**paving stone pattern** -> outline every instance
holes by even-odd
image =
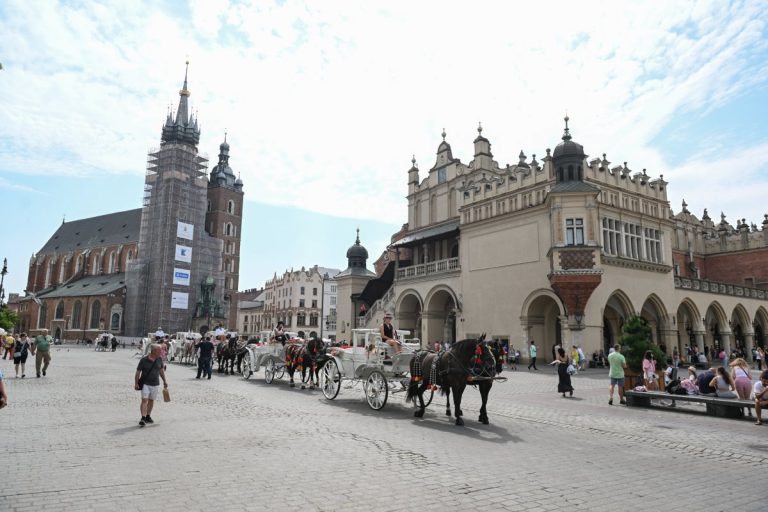
[[[402,393],[393,395],[383,410],[373,411],[365,403],[360,387],[344,384],[337,400],[327,401],[320,392],[289,388],[285,379],[267,386],[260,371],[247,382],[238,376],[214,375],[213,380],[195,380],[192,368],[173,364],[168,369],[172,403],[158,403],[153,414],[156,424],[139,429],[139,393],[131,389],[137,360],[129,349],[103,353],[81,348],[55,348],[49,376],[38,379],[28,370],[26,379],[15,379],[11,363],[1,360],[12,405],[0,412],[1,463],[0,511],[82,510],[135,511],[239,510],[376,511],[488,510],[525,511],[574,510],[613,511],[666,508],[695,500],[708,511],[768,511],[763,470],[768,462],[768,427],[755,427],[751,421],[713,418],[696,412],[696,406],[678,406],[680,412],[607,405],[607,376],[604,370],[588,370],[573,378],[577,396],[564,399],[556,393],[555,370],[504,372],[509,381],[493,385],[488,408],[491,425],[478,424],[479,393],[469,388],[463,406],[467,426],[458,428],[444,414],[444,397],[436,397],[423,419],[415,419]]]

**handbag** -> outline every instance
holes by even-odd
[[[573,364],[569,364],[566,370],[569,375],[574,375],[578,372]]]
[[[165,387],[163,389],[163,396],[164,402],[170,402],[171,400],[170,394],[168,389],[169,388]]]

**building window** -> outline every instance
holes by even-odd
[[[298,313],[296,319],[296,326],[298,327],[302,327],[306,325],[306,317],[304,313]]]
[[[617,220],[608,218],[602,218],[603,242],[603,252],[608,255],[619,256],[622,254],[622,245],[621,222]]]
[[[566,221],[566,244],[570,246],[577,245],[584,245],[584,237],[583,218],[568,218]]]
[[[335,307],[337,298],[336,296],[331,296],[330,299],[330,305]]]
[[[44,303],[40,306],[39,313],[38,324],[38,328],[45,328],[47,319],[47,305],[48,304]]]
[[[64,318],[64,302],[60,301],[57,306],[55,312],[55,319],[59,320]]]
[[[663,256],[661,246],[661,231],[651,228],[645,228],[644,231],[645,253],[645,259],[655,263],[663,263]]]
[[[312,301],[312,308],[317,308],[317,301],[318,300],[314,299]]]
[[[441,184],[446,182],[447,181],[446,172],[446,168],[442,168],[438,170],[438,184]]]
[[[90,322],[89,327],[91,329],[99,329],[100,325],[100,302],[96,300],[92,305]]]
[[[111,316],[110,328],[110,332],[111,331],[115,332],[120,330],[120,313],[116,312],[113,312]]]
[[[305,299],[299,299],[299,307],[301,308],[305,307]]]
[[[303,295],[305,294],[305,287],[301,286],[303,287],[300,287],[300,294]]]
[[[211,202],[209,199],[207,202],[207,211],[210,212],[211,210]]]
[[[225,226],[225,235],[229,236],[233,236],[233,227],[231,223],[226,223]]]
[[[638,225],[627,223],[622,224],[624,228],[625,256],[632,259],[642,259],[642,250],[641,229]]]
[[[82,304],[79,300],[74,303],[71,322],[71,329],[80,329],[81,325],[82,308]]]
[[[310,315],[310,323],[309,325],[313,327],[317,327],[318,325],[318,315],[313,313],[313,314]]]
[[[317,296],[317,288],[315,287],[313,287],[313,296]]]
[[[331,285],[330,290],[332,294],[334,294],[338,291],[337,290],[335,283],[334,285]]]
[[[227,206],[227,213],[232,214],[234,214],[234,202],[231,200],[229,200]]]

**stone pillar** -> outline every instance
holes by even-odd
[[[422,344],[428,347],[432,345],[435,340],[430,339],[430,315],[426,311],[422,311],[421,316],[421,326]]]
[[[731,339],[732,335],[729,331],[728,333],[721,333],[721,337],[722,349],[725,350],[726,354],[730,355],[731,349]]]
[[[675,348],[677,348],[679,354],[682,350],[678,345],[678,330],[671,330],[667,329],[662,331],[661,335],[662,339],[660,341],[666,346],[667,352],[667,356],[671,359],[673,355]]]
[[[753,362],[752,353],[754,346],[754,333],[746,333],[745,336],[745,359],[749,362]]]
[[[699,353],[704,353],[704,331],[694,331],[695,341],[696,345],[698,348]]]

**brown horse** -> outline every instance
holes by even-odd
[[[489,424],[486,407],[490,389],[497,374],[501,372],[501,348],[497,342],[485,342],[484,335],[477,339],[467,339],[454,343],[447,351],[436,353],[430,351],[418,353],[410,363],[411,380],[407,392],[407,400],[419,400],[419,408],[413,416],[423,417],[425,409],[423,394],[430,386],[438,386],[446,398],[446,415],[451,417],[450,396],[452,391],[454,399],[455,425],[464,425],[462,417],[461,402],[463,393],[467,385],[477,386],[481,394],[482,404],[478,421],[484,424]]]

